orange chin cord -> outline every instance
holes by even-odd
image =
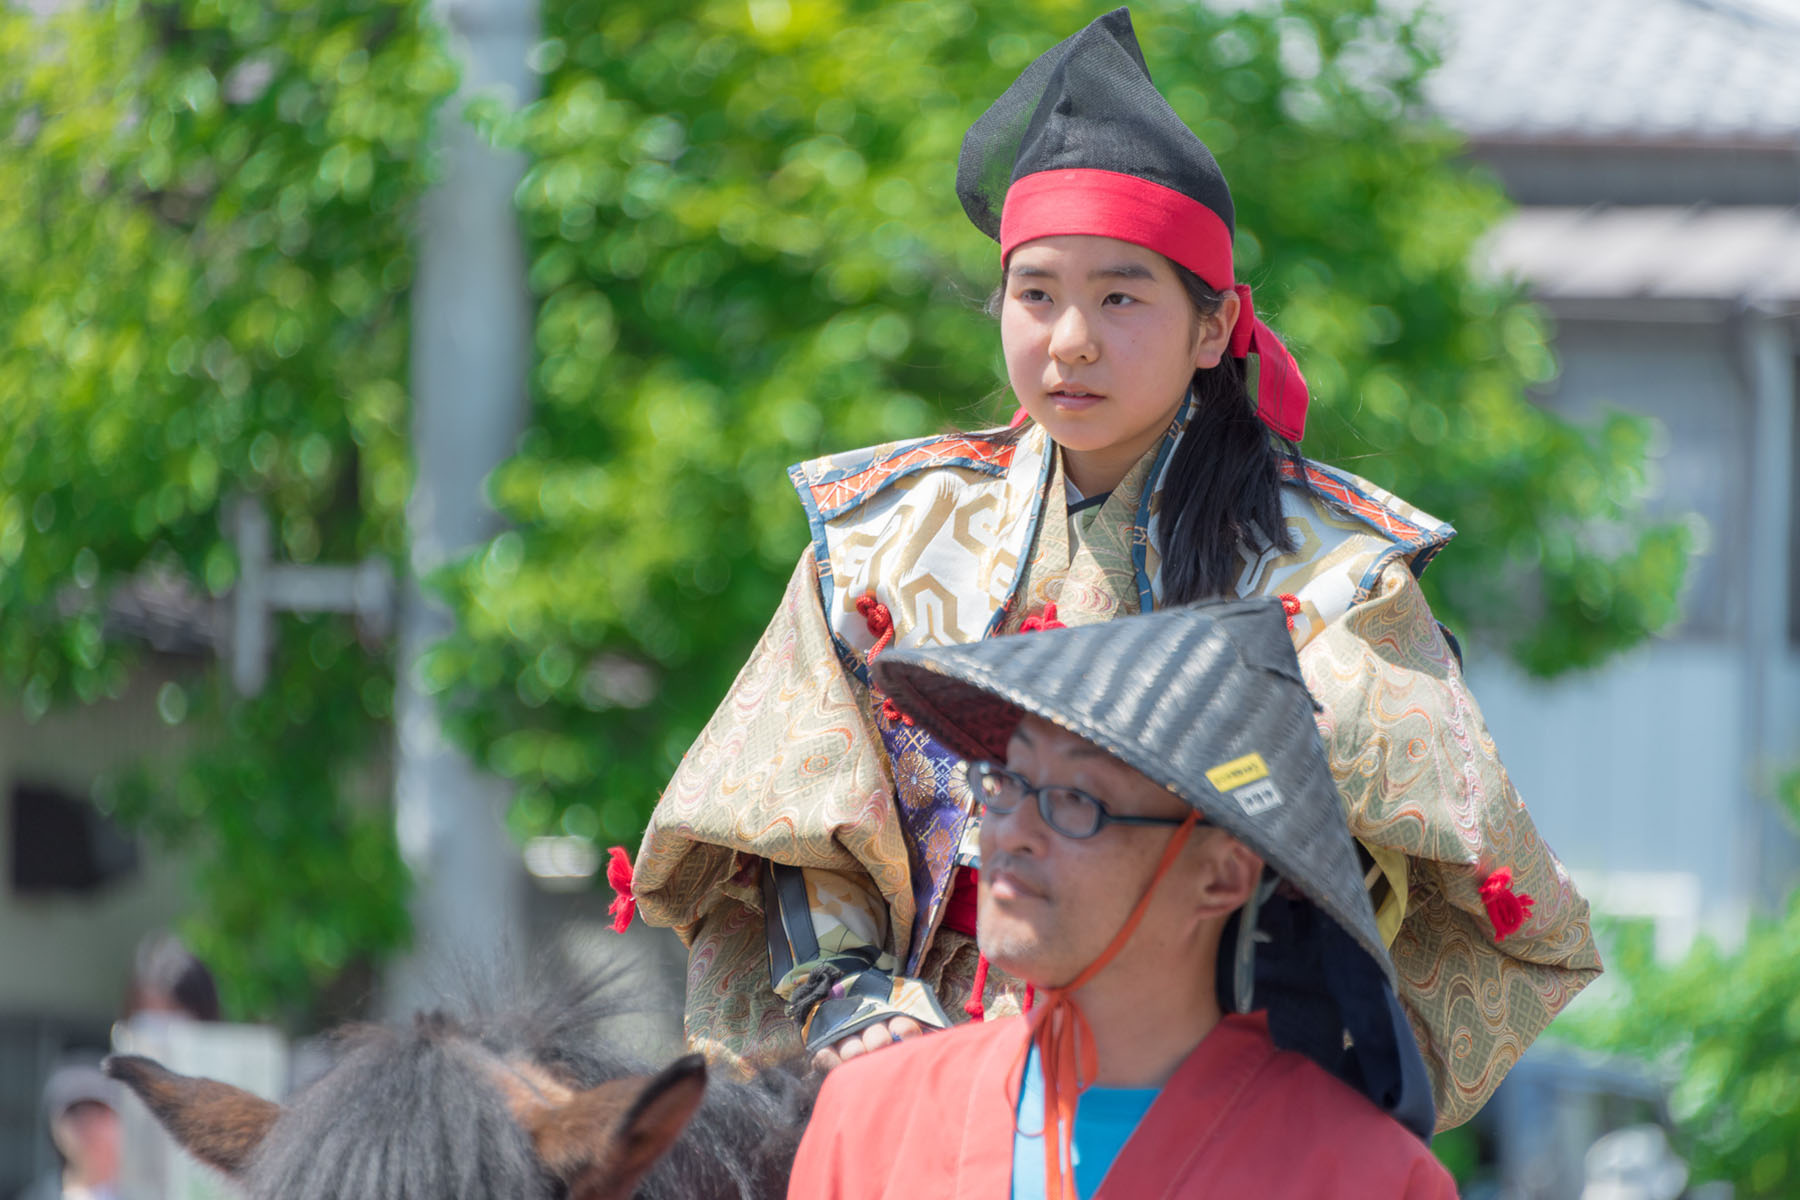
[[[1129,916],[1106,949],[1067,986],[1040,989],[1029,1012],[1029,1038],[1011,1075],[1009,1099],[1016,1114],[1018,1103],[1017,1086],[1022,1085],[1024,1061],[1031,1045],[1037,1047],[1045,1088],[1044,1133],[1047,1200],[1077,1200],[1070,1143],[1080,1094],[1098,1074],[1098,1061],[1091,1028],[1072,996],[1113,960],[1141,922],[1155,888],[1172,866],[1197,824],[1198,813],[1191,811],[1167,843],[1157,867]],[[1063,1163],[1071,1163],[1066,1177]]]

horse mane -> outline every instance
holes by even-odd
[[[540,977],[520,985],[474,988],[456,1009],[420,1013],[408,1026],[358,1025],[332,1036],[334,1066],[288,1101],[285,1113],[250,1162],[244,1183],[254,1200],[422,1200],[427,1197],[561,1197],[566,1189],[545,1169],[494,1080],[495,1063],[528,1064],[577,1092],[612,1079],[653,1074],[659,1068],[601,1037],[600,1024],[632,1010],[616,973],[570,982]],[[796,1066],[773,1068],[746,1082],[714,1074],[687,1130],[633,1193],[642,1200],[743,1200],[781,1196],[818,1086]]]

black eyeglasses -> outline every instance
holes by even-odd
[[[1180,826],[1186,818],[1114,815],[1099,798],[1078,789],[1058,786],[1034,787],[1023,777],[992,762],[972,762],[969,767],[969,779],[976,797],[988,808],[997,813],[1010,815],[1026,797],[1035,797],[1039,814],[1054,831],[1072,839],[1084,839],[1094,836],[1107,824],[1158,826]]]

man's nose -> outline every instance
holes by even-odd
[[[1002,813],[984,807],[981,830],[982,852],[984,860],[994,853],[1017,854],[1034,857],[1043,851],[1047,838],[1056,836],[1043,820],[1035,797],[1025,797],[1010,812]]]

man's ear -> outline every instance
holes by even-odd
[[[1263,860],[1245,845],[1222,830],[1215,830],[1211,836],[1203,840],[1198,848],[1198,861],[1192,874],[1200,916],[1222,916],[1238,909],[1250,899],[1262,876]]]
[[[249,1160],[282,1113],[281,1106],[242,1089],[210,1079],[184,1076],[170,1071],[153,1060],[141,1056],[115,1055],[103,1062],[104,1073],[130,1087],[174,1139],[198,1160],[234,1177],[241,1175]]]
[[[545,1165],[568,1185],[570,1200],[625,1200],[681,1133],[700,1104],[707,1083],[703,1057],[689,1054],[651,1078],[635,1077],[611,1081],[525,1114],[522,1122]]]
[[[1227,291],[1223,296],[1219,309],[1210,316],[1199,317],[1195,339],[1194,366],[1198,369],[1209,369],[1219,366],[1230,343],[1230,337],[1242,307],[1240,298],[1235,291]]]

